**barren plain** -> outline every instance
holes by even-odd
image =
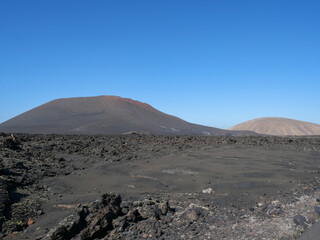
[[[191,136],[160,136],[135,133],[115,136],[39,135],[17,134],[13,135],[2,133],[0,137],[0,226],[3,239],[229,239],[296,239],[318,221],[320,213],[319,197],[320,149],[320,137],[226,136],[201,137]]]

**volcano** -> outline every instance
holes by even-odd
[[[261,134],[276,135],[280,136],[297,135],[320,135],[320,125],[318,124],[302,121],[292,119],[276,117],[267,117],[255,119],[238,124],[233,127],[229,128],[229,130],[242,130],[253,131]]]
[[[109,135],[122,134],[133,132],[167,135],[205,135],[209,136],[216,135],[254,135],[255,133],[248,131],[232,131],[192,124],[174,116],[169,115],[159,111],[148,104],[137,101],[127,98],[123,98],[116,96],[99,96],[95,97],[86,97],[66,98],[54,100],[21,114],[1,124],[0,125],[0,131],[4,132],[21,133],[56,134],[105,134]]]

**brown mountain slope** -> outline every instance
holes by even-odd
[[[176,117],[161,112],[147,104],[125,98],[114,96],[100,96],[96,97],[84,97],[59,99],[49,102],[17,116],[1,124],[0,125],[0,131],[5,132],[38,133],[77,134],[123,134],[131,131],[146,132],[157,134],[192,135],[242,135],[255,134],[250,132],[234,131],[225,130],[193,124],[187,122]]]
[[[320,125],[308,122],[295,120],[291,119],[274,117],[267,117],[265,118],[261,118],[255,119],[238,124],[233,127],[229,128],[229,130],[244,130],[253,131],[261,134],[276,135],[284,136],[287,135],[320,135]]]

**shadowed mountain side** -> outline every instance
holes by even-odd
[[[189,123],[176,117],[161,112],[145,103],[115,96],[100,96],[96,97],[84,97],[59,99],[49,102],[17,116],[1,124],[0,125],[0,131],[5,132],[37,133],[78,134],[120,134],[127,133],[132,131],[159,134],[192,135],[253,135],[256,133],[245,131],[231,131],[198,125]]]
[[[238,124],[233,127],[229,128],[229,130],[244,130],[253,131],[261,134],[276,135],[282,136],[289,135],[320,135],[320,125],[313,123],[284,118],[272,117],[268,117],[262,118],[255,119]]]

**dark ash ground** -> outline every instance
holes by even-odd
[[[260,137],[256,136],[240,137],[223,136],[219,137],[158,136],[133,134],[118,136],[68,136],[54,135],[0,134],[0,228],[3,239],[294,239],[316,222],[320,214],[319,201],[320,177],[320,137]]]

